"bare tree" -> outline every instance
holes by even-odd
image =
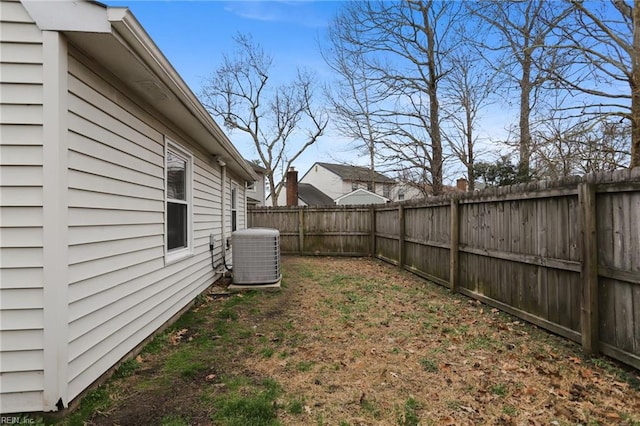
[[[370,174],[369,181],[372,188],[375,188],[376,163],[378,148],[382,140],[382,133],[377,122],[376,111],[381,100],[375,82],[370,78],[364,56],[361,51],[346,44],[340,35],[340,28],[332,27],[328,32],[329,46],[321,51],[326,62],[337,74],[337,79],[326,87],[326,93],[332,112],[334,125],[341,134],[351,139],[354,143],[356,151],[368,156]]]
[[[221,120],[228,129],[244,132],[251,137],[261,161],[265,168],[272,204],[277,207],[277,199],[281,189],[283,176],[279,174],[279,182],[276,174],[280,168],[287,170],[290,166],[307,148],[316,143],[326,128],[328,121],[327,116],[314,107],[314,80],[311,74],[299,71],[295,81],[281,85],[270,91],[268,87],[269,74],[272,66],[272,58],[257,44],[253,42],[250,36],[239,34],[234,39],[237,45],[237,50],[234,56],[224,55],[222,64],[202,87],[201,100],[210,113]],[[294,142],[302,132],[302,144]]]
[[[534,156],[540,176],[555,178],[622,168],[628,163],[630,155],[628,150],[630,135],[629,123],[616,120],[610,120],[604,116],[599,119],[595,117],[588,121],[561,117],[556,117],[545,120],[544,126],[539,126],[534,135],[538,145]]]
[[[397,169],[422,167],[426,173],[417,173],[422,176],[426,176],[434,194],[441,194],[443,187],[443,172],[444,154],[440,124],[441,120],[440,103],[438,98],[440,81],[448,71],[447,60],[453,49],[454,43],[450,37],[456,13],[461,9],[461,4],[453,1],[411,0],[400,3],[381,1],[350,2],[332,24],[332,28],[341,45],[362,53],[367,71],[366,76],[379,91],[381,101],[375,115],[384,146],[382,150],[385,161]]]
[[[578,93],[589,96],[583,104],[566,107],[573,112],[572,117],[586,116],[590,119],[605,119],[611,123],[622,120],[630,122],[630,167],[640,166],[640,5],[638,1],[612,0],[608,2],[585,2],[578,0],[567,1],[573,8],[572,20],[567,22],[558,29],[565,41],[555,46],[561,54],[578,54],[570,75],[553,74],[559,85],[574,93]]]
[[[492,31],[493,36],[478,45],[494,69],[507,82],[511,82],[507,87],[518,92],[519,121],[518,126],[519,132],[517,144],[519,149],[518,173],[520,180],[526,180],[531,174],[530,159],[532,150],[531,117],[546,85],[551,79],[550,70],[561,76],[568,65],[569,59],[566,55],[559,55],[557,50],[547,46],[557,43],[553,31],[570,14],[571,6],[552,1],[538,0],[521,1],[509,0],[488,0],[474,3],[470,6],[473,13],[487,23]],[[549,38],[554,38],[550,44]]]
[[[474,164],[476,160],[476,148],[478,140],[477,127],[481,110],[492,102],[491,94],[495,88],[494,75],[490,73],[483,67],[481,61],[468,50],[453,56],[452,61],[452,70],[444,82],[443,108],[445,112],[445,123],[446,129],[443,133],[443,137],[447,141],[455,156],[465,167],[470,191],[475,190]]]

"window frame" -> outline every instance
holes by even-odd
[[[387,198],[390,198],[391,190],[391,185],[388,183],[384,183],[383,186],[383,196]]]
[[[238,217],[237,213],[238,197],[238,185],[234,182],[232,182],[230,190],[230,204],[229,202],[230,207],[231,223],[231,230],[232,232],[237,230],[237,221]]]
[[[193,241],[193,174],[194,168],[193,155],[183,147],[168,138],[165,138],[164,167],[164,240],[165,264],[172,263],[193,255],[194,246]],[[186,219],[186,246],[169,250],[169,203],[183,204],[187,206]],[[168,183],[169,185],[168,166],[168,161],[169,153],[180,158],[185,161],[185,200],[181,200],[169,198]]]

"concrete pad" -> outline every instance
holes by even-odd
[[[268,284],[247,285],[231,284],[227,287],[227,291],[231,292],[235,292],[255,290],[275,291],[279,291],[281,288],[281,280],[278,280],[276,283]]]

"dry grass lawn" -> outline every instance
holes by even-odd
[[[75,417],[66,418],[66,423],[114,424],[325,425],[453,425],[492,424],[536,425],[613,424],[640,425],[640,379],[637,371],[623,369],[608,359],[583,357],[578,346],[517,319],[374,259],[283,257],[284,282],[282,292],[218,296],[219,288],[212,288],[173,328],[158,337],[137,359],[124,364],[116,378],[89,396]]]

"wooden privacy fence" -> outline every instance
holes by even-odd
[[[281,233],[281,252],[286,253],[327,255],[375,256],[423,277],[580,343],[587,354],[600,352],[640,369],[640,167],[635,169],[497,188],[474,193],[457,194],[401,203],[367,206],[252,208],[248,213],[249,226],[277,228]]]

